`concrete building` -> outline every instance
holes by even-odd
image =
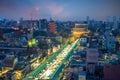
[[[80,73],[79,71],[78,80],[86,80],[86,72],[85,71],[81,71]]]
[[[105,32],[102,43],[102,48],[105,49],[112,51],[114,51],[116,46],[115,42],[116,43],[115,37],[109,34],[112,32],[107,31],[109,32]]]
[[[39,21],[39,25],[40,29],[44,29],[47,30],[48,28],[48,24],[47,19],[40,19]]]
[[[86,66],[87,70],[87,74],[91,75],[95,75],[95,66],[97,65],[98,61],[98,55],[99,57],[98,49],[94,48],[89,48],[85,51],[87,51],[86,58],[87,64],[87,68]]]
[[[104,79],[107,80],[120,80],[120,65],[105,65],[104,68]]]
[[[16,59],[14,55],[7,55],[3,62],[3,68],[6,70],[13,70],[18,60],[17,57]]]
[[[80,39],[80,45],[86,45],[88,41],[88,37],[86,36],[81,36]]]
[[[116,36],[116,40],[120,45],[120,35],[118,36]]]

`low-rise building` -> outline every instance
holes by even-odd
[[[16,59],[14,55],[7,55],[3,62],[3,69],[8,70],[13,70],[18,60],[17,57]]]
[[[80,45],[86,46],[88,41],[88,37],[86,36],[81,36],[80,39]]]

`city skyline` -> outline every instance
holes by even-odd
[[[56,20],[81,20],[86,19],[86,16],[90,16],[91,19],[104,20],[106,20],[107,16],[115,16],[120,17],[120,12],[119,8],[120,0],[75,0],[43,0],[10,0],[1,0],[0,3],[0,17],[9,19],[13,19],[18,20],[22,17],[25,19],[39,19],[44,18],[49,19],[51,17],[55,19]]]
[[[120,4],[120,0],[0,0],[0,80],[58,80],[120,80],[120,8],[119,10]]]

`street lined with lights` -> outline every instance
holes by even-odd
[[[28,74],[26,78],[23,79],[26,80],[32,80],[30,79],[34,80],[38,80],[43,79],[41,80],[49,79],[53,79],[54,77],[59,75],[61,69],[63,69],[65,62],[68,60],[72,53],[71,53],[74,49],[76,46],[76,45],[79,41],[79,39],[77,39],[74,43],[70,44],[66,44],[60,48],[57,52],[52,55],[41,64],[37,67],[39,68],[37,68]]]
[[[63,64],[62,62],[68,54],[73,48],[76,44],[78,41],[77,39],[73,44],[69,45],[65,48],[64,49],[54,60],[49,63],[47,63],[46,71],[45,69],[40,72],[42,73],[39,73],[38,78],[35,79],[52,79],[52,77],[51,77],[54,73],[57,68],[59,68],[60,65]]]

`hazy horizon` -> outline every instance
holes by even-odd
[[[25,19],[39,19],[43,18],[48,19],[52,17],[53,18],[56,20],[65,21],[70,20],[74,21],[73,20],[79,21],[77,20],[86,20],[86,16],[88,16],[91,18],[89,19],[102,20],[106,20],[108,16],[115,16],[120,17],[120,8],[119,10],[120,4],[120,0],[0,0],[0,17],[10,19],[19,20],[22,16]]]

